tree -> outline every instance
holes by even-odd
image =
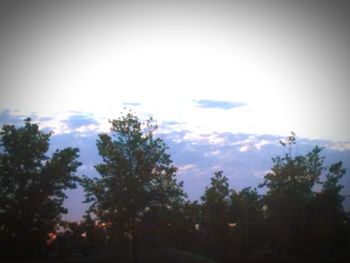
[[[245,250],[258,247],[262,245],[262,229],[263,223],[262,204],[261,199],[256,189],[252,189],[249,187],[243,189],[239,192],[233,191],[230,196],[231,202],[231,216],[234,228],[235,239],[238,240],[240,247]]]
[[[343,187],[338,181],[344,176],[346,171],[342,166],[342,162],[338,162],[330,165],[325,176],[325,181],[321,182],[322,186],[322,190],[316,194],[312,204],[310,206],[308,218],[313,218],[313,223],[310,227],[310,236],[312,237],[311,244],[315,248],[321,249],[324,251],[334,251],[338,248],[344,248],[346,241],[346,228],[347,216],[342,204],[344,198],[340,193]]]
[[[222,171],[217,171],[211,179],[211,183],[209,187],[207,187],[204,194],[201,198],[203,202],[203,213],[202,211],[203,228],[205,229],[208,241],[213,242],[223,242],[228,239],[229,235],[229,229],[228,224],[230,223],[229,206],[230,201],[229,199],[230,191],[228,182],[228,178],[224,176]]]
[[[265,198],[268,208],[268,220],[271,224],[272,235],[276,246],[285,251],[300,251],[305,246],[306,226],[306,216],[307,208],[311,203],[314,196],[313,187],[319,180],[323,167],[323,160],[319,155],[321,148],[316,146],[313,150],[304,156],[300,155],[294,157],[287,153],[284,157],[279,157],[273,158],[274,165],[271,172],[265,176],[265,181],[263,185],[268,187],[268,191]]]
[[[151,118],[142,124],[131,111],[125,115],[115,120],[110,121],[112,135],[100,134],[97,143],[98,150],[103,162],[95,166],[101,177],[92,179],[85,177],[83,184],[86,192],[87,202],[92,202],[90,209],[100,220],[108,225],[109,232],[112,239],[128,239],[132,240],[134,248],[141,232],[145,233],[144,220],[147,214],[162,210],[173,210],[182,203],[184,195],[182,188],[182,183],[176,183],[176,168],[172,164],[170,155],[166,153],[167,147],[163,140],[154,137],[154,133],[157,127]],[[152,222],[156,225],[159,222]]]
[[[2,247],[8,249],[16,247],[22,249],[26,248],[28,252],[37,252],[47,238],[48,232],[53,231],[56,225],[61,222],[61,214],[68,212],[63,206],[63,202],[66,197],[64,190],[75,188],[79,178],[74,175],[77,169],[80,164],[77,160],[78,156],[78,149],[74,148],[68,148],[61,150],[56,150],[50,158],[46,154],[49,148],[49,140],[51,133],[40,132],[38,124],[31,123],[31,119],[27,118],[24,122],[24,126],[17,128],[12,125],[4,125],[0,133],[0,145],[1,149],[0,154],[0,232]]]
[[[202,220],[202,205],[197,202],[199,201],[195,201],[193,202],[187,201],[184,205],[183,210],[184,208],[184,216],[183,220],[184,226],[184,231],[187,241],[187,247],[191,246],[189,245],[194,245],[200,241],[201,241],[200,232],[201,234],[201,226],[200,224]]]
[[[327,228],[335,226],[335,222],[340,219],[343,213],[342,200],[340,193],[342,186],[338,184],[339,180],[346,172],[343,168],[341,162],[331,165],[328,170],[324,165],[324,158],[320,156],[322,148],[315,146],[311,151],[304,155],[292,155],[291,147],[296,141],[293,133],[288,139],[287,143],[281,145],[290,147],[288,153],[283,157],[278,156],[272,160],[274,164],[270,172],[265,176],[265,180],[261,187],[265,186],[268,188],[265,200],[267,207],[267,219],[275,247],[286,252],[302,252],[313,243],[316,238],[315,233],[315,229]],[[315,190],[317,185],[324,186],[320,193]],[[329,215],[334,215],[335,221],[325,220]],[[326,181],[322,182],[321,177],[326,176]],[[335,234],[333,230],[330,231]]]

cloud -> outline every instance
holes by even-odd
[[[188,172],[186,171],[193,170],[195,167],[195,165],[191,164],[186,164],[178,167],[178,172],[181,173]]]
[[[175,125],[179,125],[184,124],[184,122],[172,121],[165,121],[161,124],[166,125],[172,126]]]
[[[210,100],[195,100],[195,103],[196,101],[198,107],[205,108],[215,108],[227,110],[244,106],[246,106],[246,104],[237,102],[224,101]]]
[[[68,129],[73,130],[80,129],[85,126],[89,126],[94,125],[94,126],[99,124],[94,118],[86,114],[77,114],[71,116],[63,122],[67,125]]]
[[[134,107],[139,106],[142,104],[138,102],[126,102],[122,104],[124,105],[122,106],[133,106]]]
[[[174,134],[174,132],[185,132],[185,122],[169,121],[164,121],[160,123],[156,132],[156,134]]]
[[[263,178],[273,165],[272,158],[276,156],[283,156],[287,150],[278,143],[281,138],[280,136],[266,135],[239,134],[229,133],[201,134],[197,136],[189,136],[189,133],[174,132],[161,135],[169,147],[169,152],[173,161],[175,166],[179,167],[178,174],[184,182],[184,188],[186,192],[191,200],[198,200],[204,192],[206,186],[210,183],[210,179],[214,171],[219,170],[223,170],[225,175],[229,178],[230,187],[238,190],[248,186],[256,187],[263,182]],[[295,146],[295,154],[304,154],[308,152],[316,145],[325,146],[326,148],[321,154],[326,157],[326,165],[342,160],[346,169],[349,170],[350,166],[350,152],[341,147],[338,149],[326,147],[326,141],[317,141],[305,139],[300,139]],[[350,179],[345,176],[340,183],[344,184],[344,189],[350,189]],[[224,143],[213,143],[213,141],[219,141]]]
[[[19,126],[23,124],[23,121],[26,117],[22,115],[18,115],[14,113],[16,112],[11,111],[8,109],[3,109],[5,110],[0,111],[0,126],[7,124],[12,125]]]
[[[38,114],[32,113],[26,116],[21,114],[18,114],[18,112],[9,110],[10,109],[5,109],[0,111],[0,126],[7,124],[12,125],[14,125],[18,127],[23,125],[26,118],[31,118],[34,123],[40,122],[39,123],[40,128],[48,128],[48,126],[46,126],[42,123],[47,123],[53,120],[53,117],[41,116],[36,115]]]
[[[241,153],[245,152],[257,150],[261,150],[263,146],[275,143],[275,141],[268,141],[264,139],[256,138],[250,138],[252,139],[248,139],[242,142],[241,141],[241,146],[239,149]]]
[[[33,113],[26,115],[19,114],[17,111],[12,111],[5,109],[0,112],[0,129],[4,124],[15,125],[16,127],[20,127],[24,125],[24,120],[29,117],[32,121],[32,123],[37,123],[41,131],[48,132],[54,132],[54,134],[59,134],[72,132],[73,130],[82,134],[84,132],[91,132],[96,130],[96,127],[88,126],[81,126],[89,123],[86,115],[81,114],[82,118],[81,120],[78,116],[80,115],[75,115],[67,118],[67,113],[62,113],[66,116],[63,119],[60,115],[50,116],[41,116],[36,113]],[[90,123],[94,123],[95,121],[91,119]],[[94,125],[96,126],[97,122]]]
[[[169,147],[169,152],[173,161],[175,166],[179,167],[178,173],[179,179],[184,181],[184,189],[191,200],[197,200],[203,195],[205,188],[210,183],[210,179],[214,172],[218,170],[223,170],[225,175],[229,178],[230,186],[236,189],[241,189],[248,186],[256,187],[263,179],[261,175],[272,166],[271,158],[275,156],[281,152],[281,148],[278,143],[269,145],[261,146],[263,140],[273,140],[267,136],[254,136],[254,144],[260,147],[260,151],[255,150],[246,152],[243,154],[240,150],[241,145],[248,140],[253,138],[253,136],[248,134],[240,134],[226,133],[200,134],[197,136],[191,136],[187,133],[173,132],[161,136]]]
[[[214,156],[216,156],[220,154],[220,150],[216,150],[211,152],[210,151],[209,155]]]
[[[215,132],[213,133],[204,134],[188,133],[184,135],[183,140],[190,142],[192,144],[203,144],[221,145],[225,144],[226,140],[226,138],[218,133]]]
[[[339,141],[331,142],[333,141],[329,142],[326,146],[327,147],[334,150],[341,151],[350,151],[350,141],[344,141],[346,142]]]

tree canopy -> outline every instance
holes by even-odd
[[[291,147],[295,142],[295,133],[288,138],[288,143],[281,145],[289,147],[289,152],[282,157],[278,156],[272,159],[274,164],[271,170],[265,177],[265,181],[261,186],[267,186],[267,192],[264,198],[267,209],[267,220],[269,224],[271,232],[271,239],[275,246],[284,251],[303,251],[313,245],[313,242],[322,240],[327,243],[334,243],[340,236],[340,232],[341,225],[344,225],[345,213],[342,204],[343,198],[340,193],[342,187],[338,182],[346,172],[341,162],[334,163],[327,167],[324,164],[324,159],[321,155],[322,148],[316,146],[310,151],[304,155],[292,155]],[[326,234],[326,229],[329,229],[329,234]],[[321,187],[321,191],[316,189]],[[314,247],[320,247],[318,244]]]
[[[17,128],[12,125],[4,125],[0,133],[0,232],[2,248],[10,248],[15,243],[17,247],[21,246],[31,252],[37,252],[37,250],[47,238],[47,232],[55,230],[55,225],[61,222],[61,214],[68,212],[63,206],[63,202],[66,197],[64,190],[75,188],[79,179],[75,174],[77,169],[80,164],[78,160],[78,149],[74,148],[66,148],[62,150],[56,150],[51,157],[46,155],[49,148],[49,141],[51,134],[39,130],[39,126],[27,118],[24,123],[24,126]]]
[[[222,171],[214,172],[214,175],[211,179],[211,183],[209,187],[207,187],[204,194],[201,198],[203,202],[203,209],[202,216],[204,228],[206,232],[207,239],[212,242],[227,240],[229,234],[228,227],[228,223],[230,222],[229,211],[229,196],[231,191],[229,188],[228,178],[224,176]]]
[[[127,238],[136,240],[139,234],[143,232],[146,221],[152,218],[154,226],[160,223],[159,217],[152,217],[151,214],[160,214],[159,210],[164,211],[170,211],[175,209],[183,203],[184,194],[181,183],[176,182],[176,167],[172,165],[172,161],[167,153],[167,147],[163,140],[154,136],[157,126],[153,124],[154,120],[150,119],[143,123],[131,112],[111,122],[111,134],[100,134],[97,143],[99,153],[103,162],[95,166],[101,177],[92,179],[85,176],[83,184],[86,190],[87,202],[92,202],[90,209],[97,217],[101,221],[107,224],[112,238],[120,239]]]
[[[85,255],[103,249],[110,254],[110,259],[137,262],[138,248],[144,252],[155,244],[161,244],[193,251],[222,262],[240,261],[249,253],[274,251],[277,262],[280,255],[315,255],[344,253],[350,246],[350,216],[344,211],[341,179],[346,173],[341,162],[325,165],[325,159],[322,155],[323,148],[316,146],[308,152],[295,155],[294,146],[297,142],[294,133],[279,144],[288,149],[285,154],[273,157],[271,170],[265,175],[259,190],[249,187],[238,190],[229,186],[229,179],[220,170],[214,173],[199,202],[186,200],[182,182],[176,180],[177,169],[173,164],[166,143],[156,136],[157,127],[151,118],[142,123],[131,111],[117,119],[112,120],[110,133],[99,133],[97,148],[102,161],[94,166],[100,176],[93,178],[86,176],[81,179],[75,175],[80,163],[77,147],[54,151],[50,157],[48,153],[51,133],[40,130],[38,125],[26,119],[23,127],[3,125],[0,135],[0,257],[6,252],[39,252],[48,236],[57,224],[70,229],[56,240],[63,255],[70,255],[81,245],[86,244],[80,252]],[[86,200],[90,205],[83,223],[62,223],[61,215],[68,211],[62,206],[66,197],[65,190],[75,188],[78,182],[84,187]],[[49,245],[52,250],[55,233],[51,233]]]

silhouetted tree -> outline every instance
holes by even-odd
[[[184,226],[187,238],[187,242],[191,244],[201,241],[202,225],[201,227],[202,219],[202,205],[200,204],[196,201],[192,202],[188,201],[189,202],[186,202],[183,209],[184,209]]]
[[[289,152],[283,157],[278,156],[273,159],[274,165],[269,173],[265,177],[265,182],[260,186],[266,186],[268,189],[265,199],[267,207],[267,217],[274,247],[286,252],[294,252],[303,253],[313,242],[317,238],[315,233],[321,228],[330,229],[331,235],[336,235],[335,229],[343,217],[342,198],[339,193],[342,187],[338,183],[339,179],[344,175],[345,171],[342,167],[342,163],[337,163],[330,166],[326,175],[326,181],[322,183],[320,179],[327,169],[323,164],[324,158],[319,155],[323,149],[317,146],[305,155],[292,156],[291,146],[295,143],[294,133],[288,139],[287,143],[281,144],[284,146],[289,146]],[[314,187],[319,184],[323,185],[322,192],[317,192]]]
[[[204,194],[201,198],[203,202],[202,219],[202,225],[203,229],[206,233],[207,241],[212,242],[224,242],[228,240],[229,234],[229,228],[228,223],[230,223],[230,217],[229,208],[230,198],[229,200],[230,191],[228,182],[228,178],[224,176],[222,171],[217,171],[211,179],[211,183],[209,187],[207,187]]]
[[[153,137],[156,127],[151,118],[142,124],[136,116],[130,112],[118,119],[111,121],[111,135],[100,133],[97,145],[99,153],[103,160],[101,164],[95,166],[101,177],[92,179],[85,177],[84,184],[87,198],[86,202],[93,201],[90,210],[96,215],[98,219],[107,224],[112,239],[131,239],[134,246],[141,233],[140,229],[144,229],[144,220],[147,214],[174,210],[182,203],[184,195],[182,188],[182,183],[176,183],[176,168],[171,163],[170,155],[166,153],[168,147],[161,139]],[[161,220],[157,220],[158,216],[153,216],[153,225],[162,224]]]
[[[50,158],[46,154],[49,148],[49,140],[51,133],[40,132],[38,124],[31,123],[31,118],[26,119],[23,127],[17,128],[12,125],[4,125],[0,133],[0,145],[1,149],[0,154],[0,238],[2,248],[9,250],[19,249],[21,250],[17,255],[25,252],[34,253],[38,253],[48,238],[48,232],[53,231],[56,224],[61,223],[61,214],[68,212],[63,206],[63,202],[66,197],[64,190],[75,188],[79,178],[74,175],[77,169],[80,164],[77,160],[78,156],[78,149],[68,148],[61,150],[56,150]]]
[[[310,227],[310,242],[313,247],[324,252],[333,252],[339,248],[344,248],[346,241],[346,228],[347,216],[342,205],[344,198],[340,193],[340,192],[343,187],[338,181],[344,176],[345,170],[342,166],[342,162],[337,162],[329,167],[325,176],[326,180],[322,184],[322,190],[316,194],[313,202],[310,206],[308,218],[312,220]]]
[[[231,226],[233,229],[235,241],[238,241],[239,248],[246,250],[259,247],[263,245],[263,221],[262,204],[261,199],[256,189],[252,189],[249,187],[245,188],[238,192],[233,190],[230,197],[231,199]]]

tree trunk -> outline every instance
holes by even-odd
[[[131,234],[132,232],[131,240],[129,240],[129,262],[132,263],[137,263],[138,261],[138,252],[136,239],[135,230],[135,221],[133,218],[132,223],[132,229]]]

